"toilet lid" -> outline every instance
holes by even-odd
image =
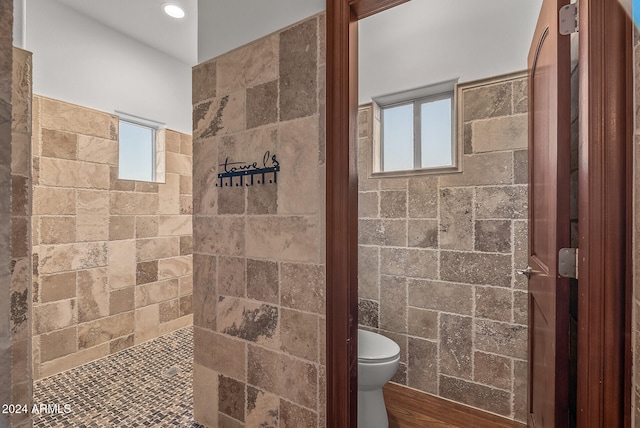
[[[398,357],[400,352],[400,349],[398,344],[392,340],[379,334],[359,329],[358,332],[358,360],[364,362],[383,362],[390,361]]]

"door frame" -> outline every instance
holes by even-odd
[[[578,397],[578,427],[631,426],[631,375],[632,359],[631,338],[632,276],[631,252],[632,220],[632,173],[631,162],[633,127],[632,27],[616,0],[580,0],[580,89],[579,222],[581,226],[579,244]],[[326,116],[327,186],[326,229],[326,356],[326,424],[333,427],[352,428],[357,427],[357,300],[358,236],[356,144],[357,140],[357,21],[409,0],[327,0]]]
[[[358,282],[357,278],[358,262],[358,190],[357,169],[358,49],[358,30],[357,21],[410,0],[327,0],[326,63],[326,228],[326,421],[327,427],[353,428],[357,427],[357,372]]]
[[[632,24],[617,0],[580,0],[579,27],[579,154],[578,203],[579,225],[578,344],[577,427],[629,427],[631,420],[631,367],[632,363],[631,334],[632,284],[631,241],[633,228],[631,202],[632,189],[633,95]]]

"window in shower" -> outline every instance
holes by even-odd
[[[164,133],[161,128],[162,124],[126,115],[120,113],[119,128],[119,152],[118,175],[119,179],[153,182],[164,181],[161,173],[163,163],[161,158],[163,154]]]
[[[440,173],[458,170],[458,148],[456,144],[455,131],[454,89],[456,81],[447,82],[401,93],[375,98],[374,104],[378,113],[375,118],[379,120],[379,136],[374,147],[374,175],[381,175],[385,176],[421,173]]]

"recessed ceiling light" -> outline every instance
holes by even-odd
[[[163,11],[169,16],[173,18],[180,19],[185,17],[185,11],[179,6],[175,4],[172,4],[168,3],[163,5]]]

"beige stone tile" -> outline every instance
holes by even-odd
[[[74,189],[52,188],[36,186],[33,191],[33,215],[72,215],[76,213],[76,192]]]
[[[470,121],[510,115],[512,112],[512,81],[507,81],[489,85],[484,85],[477,87],[464,90],[463,121]]]
[[[283,168],[278,175],[278,214],[312,214],[317,213],[320,207],[325,202],[322,198],[319,173],[318,144],[318,116],[310,117],[281,124],[279,130],[278,158]]]
[[[320,226],[316,217],[288,216],[280,217],[248,217],[246,224],[246,253],[248,257],[287,261],[298,261],[315,262],[319,261],[321,245],[320,240]]]
[[[118,142],[113,140],[83,135],[78,135],[78,160],[110,165],[117,166],[118,162]]]
[[[108,271],[109,285],[111,290],[128,287],[136,284],[136,241],[132,240],[114,241],[108,243],[109,253],[109,260]]]
[[[528,325],[528,291],[514,291],[513,294],[514,303],[513,304],[513,322],[524,325]]]
[[[372,192],[359,192],[358,208],[359,214],[359,218],[375,218],[379,217],[379,193],[374,191]]]
[[[110,348],[108,343],[105,343],[92,348],[80,350],[71,354],[52,361],[43,362],[41,369],[41,377],[47,377],[79,366],[106,356],[110,354]]]
[[[112,115],[94,110],[63,102],[44,97],[40,97],[41,113],[41,126],[45,128],[65,131],[111,139],[114,131],[113,126]]]
[[[474,237],[473,232],[474,228],[473,215],[473,189],[467,188],[445,188],[440,190],[440,211],[439,244],[442,249],[474,250]]]
[[[246,259],[242,257],[228,257],[220,256],[218,259],[218,278],[217,282],[218,286],[218,294],[226,296],[246,297],[247,280],[246,273]]]
[[[118,240],[132,239],[135,238],[135,216],[109,216],[109,240],[113,241]]]
[[[194,239],[194,251],[207,254],[223,255],[228,256],[241,256],[245,254],[245,222],[242,218],[228,217],[195,217],[193,221]]]
[[[403,219],[394,220],[386,219],[359,219],[359,244],[363,245],[405,247],[407,244],[407,221]]]
[[[41,245],[39,249],[39,274],[49,274],[73,270],[88,269],[105,266],[107,265],[107,243],[77,243],[75,244],[49,245]]]
[[[77,323],[76,299],[71,299],[38,305],[33,308],[34,316],[34,332],[39,335],[73,326]]]
[[[188,314],[190,315],[185,315],[167,322],[161,323],[159,326],[159,336],[165,335],[177,330],[193,325],[193,314]]]
[[[80,349],[86,349],[109,341],[113,339],[131,334],[134,330],[134,312],[127,312],[116,315],[81,324],[78,327],[78,345]]]
[[[284,400],[280,400],[280,427],[283,428],[310,427],[316,427],[318,423],[317,424],[318,417],[317,413]]]
[[[184,175],[190,175],[192,171],[191,156],[181,154],[177,153],[167,152],[166,155],[166,172]]]
[[[180,176],[176,174],[167,173],[165,179],[165,183],[159,185],[158,194],[158,203],[157,208],[159,214],[171,214],[176,215],[180,213]],[[151,214],[149,211],[147,214]]]
[[[158,232],[159,236],[167,236],[192,235],[192,215],[180,215],[178,216],[159,216],[158,227]]]
[[[77,350],[77,346],[76,327],[75,326],[56,331],[46,334],[40,335],[40,349],[41,361],[42,363],[56,359],[72,353]]]
[[[180,134],[175,131],[169,129],[165,129],[165,149],[167,152],[178,153],[180,152]]]
[[[407,228],[408,240],[408,247],[431,248],[438,248],[439,241],[438,234],[439,230],[438,221],[429,219],[430,220],[409,220]]]
[[[174,299],[161,302],[159,306],[159,311],[160,325],[168,323],[178,318],[180,312],[179,303],[179,299]]]
[[[245,129],[245,90],[240,90],[202,103],[195,106],[193,112],[194,138],[199,139],[203,139],[219,135],[226,135],[238,132]]]
[[[512,359],[496,355],[479,352],[474,352],[474,381],[490,386],[503,389],[510,390],[512,382]]]
[[[72,272],[67,272],[59,274],[44,276],[40,276],[40,296],[42,303],[44,303],[72,298],[76,297],[76,271]]]
[[[194,294],[193,293],[193,275],[188,275],[180,278],[179,279],[180,296],[185,296]]]
[[[193,148],[192,138],[191,135],[187,134],[182,134],[181,132],[180,137],[180,153],[184,155],[192,156]],[[191,175],[191,172],[188,174]]]
[[[526,148],[528,141],[528,118],[527,114],[517,115],[472,122],[472,141],[474,152],[485,152],[505,150],[510,150]]]
[[[475,319],[475,346],[477,350],[493,353],[500,355],[523,359],[527,357],[527,327],[522,325],[516,325],[486,320]]]
[[[379,267],[379,248],[377,247],[359,246],[358,255],[358,296],[362,298],[368,299],[379,300],[379,295],[380,272]]]
[[[219,296],[217,304],[217,328],[219,332],[276,349],[280,347],[279,312],[277,307],[259,302],[233,297]]]
[[[179,283],[177,279],[173,279],[169,280],[159,281],[142,285],[138,285],[136,288],[136,307],[139,308],[145,306],[151,305],[173,299],[176,299],[179,295]]]
[[[398,277],[381,275],[380,282],[380,328],[392,332],[407,333],[407,279],[404,277]]]
[[[157,193],[159,188],[159,183],[153,182],[139,181],[135,181],[135,191],[138,192]]]
[[[41,156],[62,159],[77,160],[78,142],[78,134],[48,129],[42,129],[41,134],[41,141],[42,145],[41,152]]]
[[[179,249],[180,242],[179,237],[161,237],[159,238],[139,239],[135,241],[136,249],[137,261],[147,261],[156,259],[174,257],[179,256],[180,248]]]
[[[40,216],[40,243],[45,244],[55,244],[72,243],[76,241],[76,218],[69,216],[58,216],[54,217],[48,216]]]
[[[182,195],[191,195],[193,192],[193,180],[190,174],[188,175],[181,175],[179,178],[179,193]]]
[[[511,412],[511,394],[507,391],[497,389],[455,378],[446,376],[440,376],[439,381],[439,394],[445,398],[474,407],[504,416],[510,416]]]
[[[159,333],[159,304],[147,306],[135,310],[135,345],[157,337]]]
[[[218,297],[216,280],[217,276],[217,258],[213,256],[194,254],[193,297],[194,325],[214,331],[216,330],[217,300]]]
[[[471,315],[473,302],[473,286],[466,284],[447,283],[429,280],[409,280],[408,291],[408,300],[412,306],[437,311],[450,312],[465,315]]]
[[[438,340],[438,312],[436,311],[421,309],[412,307],[408,307],[408,331],[409,335],[416,336],[422,338],[434,340]]]
[[[510,322],[512,318],[512,302],[513,296],[511,290],[507,288],[475,286],[475,317],[488,319],[506,322]]]
[[[280,415],[279,406],[280,401],[278,397],[260,390],[248,385],[247,388],[247,400],[245,425],[255,427],[279,426]]]
[[[483,285],[488,285],[511,288],[513,275],[511,255],[507,254],[479,253],[447,251],[440,252],[440,277],[446,281]]]
[[[408,337],[408,386],[415,388],[428,393],[434,394],[438,393],[437,351],[438,346],[436,342],[429,341],[411,337]]]
[[[117,338],[109,342],[109,349],[111,354],[115,353],[134,346],[134,334],[130,334],[130,335],[122,337]]]
[[[247,297],[263,302],[267,302],[275,304],[279,304],[279,273],[278,264],[274,262],[258,260],[247,259]]]
[[[193,213],[193,199],[192,195],[180,195],[180,214],[183,215],[187,215],[191,216]]]
[[[476,219],[527,219],[528,210],[527,185],[519,185],[515,186],[485,187],[476,189]]]
[[[115,315],[124,312],[133,311],[135,308],[135,287],[131,287],[123,288],[122,289],[112,290],[109,295],[109,315]]]
[[[227,428],[231,426],[236,426],[240,427],[245,425],[238,422],[239,421],[243,422],[245,415],[246,391],[246,384],[235,379],[219,375],[219,399],[218,404],[220,420],[219,428]],[[229,419],[232,425],[222,421],[224,415],[234,419]]]
[[[472,352],[473,346],[472,337],[473,333],[472,318],[450,314],[440,313],[439,338],[440,342],[439,357],[439,372],[470,380],[472,375]]]
[[[194,363],[193,373],[194,418],[200,423],[211,427],[218,426],[218,373],[200,364]]]
[[[514,265],[516,269],[525,269],[528,265],[528,225],[526,220],[522,221],[513,221],[514,237],[514,241],[513,245],[514,251],[513,258],[514,256]],[[528,286],[527,278],[523,275],[516,275],[514,279],[515,281],[515,288],[526,290]]]
[[[109,192],[105,191],[92,191],[78,190],[77,195],[77,215],[76,219],[77,235],[78,241],[105,241],[109,239]]]
[[[40,159],[40,174],[39,179],[41,184],[46,185],[60,187],[88,188],[101,189],[109,189],[110,183],[110,170],[108,165],[104,165],[85,162],[79,162],[60,159],[46,158],[44,157]]]
[[[192,270],[192,256],[181,256],[158,260],[158,279],[161,280],[180,277],[191,274]]]
[[[194,329],[194,360],[196,365],[202,365],[227,376],[242,380],[246,380],[246,343],[240,340],[207,330],[196,327]]]
[[[82,323],[104,317],[109,316],[109,288],[107,271],[106,267],[83,271],[79,271],[77,275],[78,322]]]
[[[506,253],[511,253],[512,249],[512,240],[511,221],[507,220],[479,220],[475,222],[475,242],[474,249],[477,251],[495,252]]]
[[[157,212],[159,205],[159,196],[155,194],[146,193],[110,192],[110,213],[113,215],[143,215],[154,214]]]
[[[438,271],[438,253],[436,250],[412,248],[380,248],[380,270],[381,274],[394,275],[400,275],[410,277],[430,279],[437,277]]]
[[[319,316],[287,309],[280,309],[281,350],[295,356],[311,361],[317,361],[318,351],[318,330]]]
[[[441,187],[497,185],[511,184],[513,181],[513,155],[511,151],[504,152],[486,153],[467,155],[463,155],[462,173],[448,174],[439,177]]]
[[[248,383],[280,396],[293,402],[309,408],[315,408],[317,404],[317,386],[318,382],[317,367],[313,364],[304,362],[293,357],[249,344],[248,353]],[[291,382],[291,379],[296,379],[296,382]]]
[[[135,237],[139,239],[142,238],[152,238],[158,236],[159,226],[159,216],[135,216]]]
[[[220,57],[216,61],[217,68],[216,81],[216,91],[218,96],[232,92],[243,88],[247,88],[276,79],[278,75],[278,46],[279,38],[276,34],[263,38]]]
[[[11,170],[14,175],[21,175],[19,176],[27,177],[31,175],[31,138],[28,134],[12,132],[11,149],[12,149],[11,158]]]
[[[513,384],[514,408],[514,418],[519,421],[526,421],[528,416],[527,404],[528,384],[527,380],[528,376],[528,365],[526,361],[514,360],[514,380]]]
[[[278,81],[274,80],[269,82],[255,86],[251,88],[247,88],[247,128],[253,128],[273,123],[277,121],[278,117]]]

